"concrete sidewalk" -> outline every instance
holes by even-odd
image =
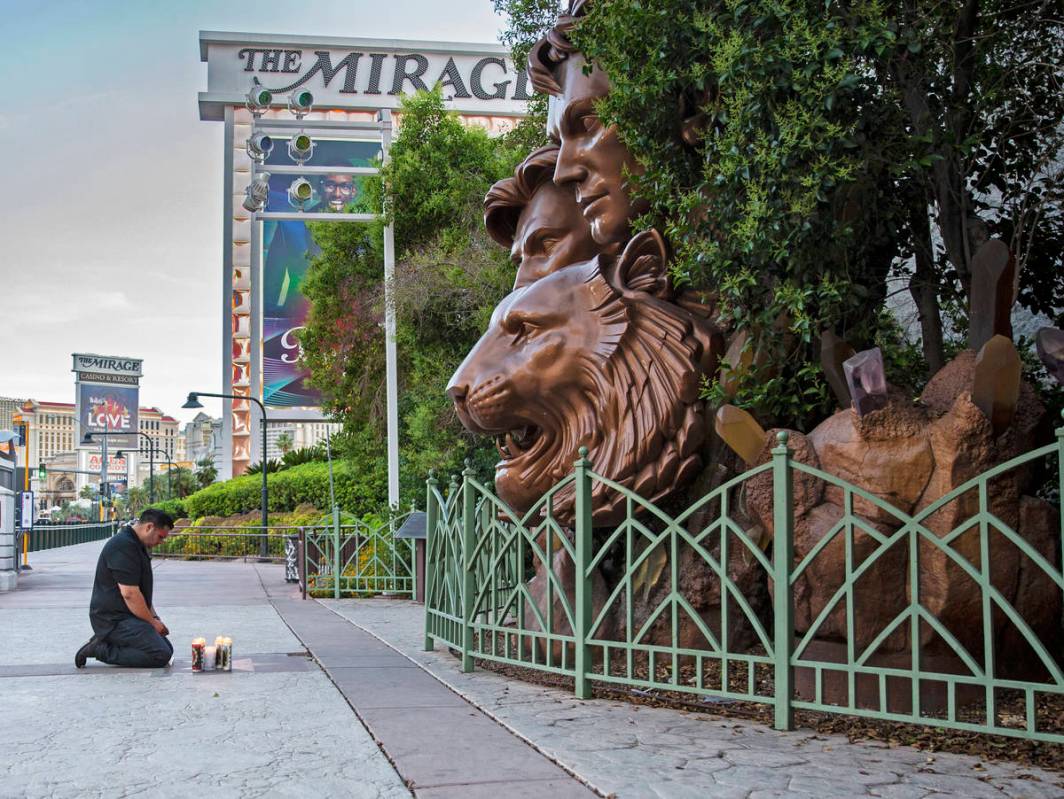
[[[945,796],[984,799],[1064,797],[1064,775],[1011,764],[983,762],[974,757],[873,744],[852,744],[843,736],[818,734],[806,729],[783,734],[761,724],[603,699],[579,701],[569,692],[516,681],[482,669],[463,675],[458,659],[438,644],[434,652],[423,652],[424,606],[397,600],[326,600],[324,604],[427,669],[448,686],[604,794],[626,797],[757,799],[788,796],[794,799],[876,797],[887,799],[921,799]]]
[[[0,797],[189,796],[199,792],[215,797],[290,796],[417,797],[542,796],[564,799],[595,796],[589,789],[401,655],[316,602],[301,600],[294,586],[285,583],[281,567],[267,564],[155,560],[155,607],[170,628],[177,658],[169,669],[118,669],[90,660],[87,669],[75,670],[72,654],[91,635],[87,613],[95,564],[102,541],[38,553],[16,592],[0,594],[0,719]],[[192,674],[189,661],[189,642],[198,635],[211,639],[220,633],[234,638],[234,673]]]
[[[804,731],[779,733],[758,724],[607,700],[579,701],[567,692],[512,680],[482,669],[466,675],[445,648],[422,652],[423,607],[401,600],[302,601],[277,566],[247,563],[156,561],[156,607],[172,631],[179,659],[171,669],[127,670],[94,663],[81,672],[73,669],[72,654],[89,635],[87,608],[95,562],[101,543],[37,553],[18,591],[0,595],[0,797],[184,796],[207,791],[212,796],[496,797],[660,797],[664,798],[879,797],[883,799],[1064,797],[1061,774],[962,756],[864,744]],[[191,674],[186,649],[193,636],[232,635],[236,667],[233,674]]]

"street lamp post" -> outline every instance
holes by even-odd
[[[149,444],[148,449],[150,460],[150,468],[153,474],[154,462],[152,456],[157,453],[160,457],[160,463],[165,464],[169,467],[168,471],[167,492],[168,498],[172,498],[173,491],[171,474],[173,470],[177,468],[175,464],[169,460],[168,455],[164,450],[154,447]],[[116,458],[122,459],[126,453],[120,449],[116,454]],[[154,503],[154,491],[150,490],[150,501]],[[149,483],[152,490],[153,484]]]
[[[128,433],[114,432],[107,430],[103,432],[86,432],[83,437],[82,444],[91,444],[97,437],[102,438],[101,451],[101,493],[104,498],[107,507],[108,517],[110,516],[110,489],[108,477],[108,439],[114,435],[129,435]],[[128,467],[127,469],[127,480],[128,478]]]
[[[96,436],[104,438],[104,476],[106,476],[106,446],[108,436],[123,436],[136,435],[140,438],[146,439],[149,458],[149,502],[153,504],[155,499],[154,490],[154,443],[149,435],[140,431],[120,432],[111,431],[104,433],[86,432],[83,438],[83,443],[91,443]],[[127,465],[127,482],[130,478],[129,471]],[[138,441],[138,452],[141,447]]]
[[[263,535],[260,547],[260,558],[268,558],[268,510],[267,425],[266,409],[263,403],[255,397],[213,392],[190,392],[186,402],[182,407],[186,409],[199,409],[203,407],[199,401],[199,397],[209,397],[236,400],[249,400],[257,404],[261,412],[260,426],[261,430],[261,461],[262,475],[261,498],[261,520]]]

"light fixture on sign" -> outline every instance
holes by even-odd
[[[300,165],[302,165],[313,156],[314,146],[313,140],[307,133],[301,132],[290,139],[288,145],[288,153],[291,159]]]
[[[246,196],[242,204],[244,209],[250,212],[254,212],[262,210],[265,206],[269,195],[269,186],[270,174],[267,172],[259,172],[254,178],[248,186],[245,192]]]
[[[304,89],[292,93],[289,97],[288,102],[288,109],[295,115],[297,119],[301,119],[312,110],[314,100],[313,95],[309,90]]]
[[[257,117],[262,115],[271,106],[273,99],[272,91],[256,83],[251,86],[246,95],[246,106],[251,113]]]
[[[313,198],[314,194],[313,185],[305,178],[297,178],[290,186],[288,190],[288,198],[291,205],[302,210],[306,204]]]
[[[269,135],[260,131],[255,133],[247,140],[246,149],[247,153],[251,159],[257,163],[263,163],[273,149],[273,140]]]

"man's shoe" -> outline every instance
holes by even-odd
[[[76,653],[74,661],[76,668],[80,669],[85,667],[87,658],[94,655],[95,650],[98,640],[94,635],[90,640],[81,647]]]

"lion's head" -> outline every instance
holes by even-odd
[[[588,446],[592,467],[599,473],[655,501],[688,483],[701,468],[700,448],[705,436],[703,407],[697,396],[701,376],[715,371],[723,340],[702,311],[675,301],[666,272],[666,252],[660,236],[653,231],[635,236],[619,257],[603,256],[562,269],[508,295],[494,311],[489,328],[450,380],[448,392],[464,425],[472,432],[495,436],[501,459],[496,468],[496,491],[505,502],[522,514],[572,469],[579,447]],[[597,486],[593,499],[596,524],[615,521],[620,500]],[[564,517],[572,513],[572,492],[555,503],[555,511]]]

